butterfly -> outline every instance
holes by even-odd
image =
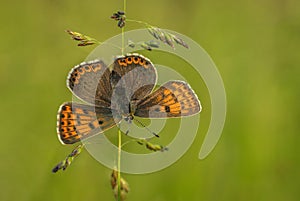
[[[94,136],[107,130],[117,125],[123,120],[131,122],[135,116],[143,118],[169,118],[189,116],[199,113],[201,110],[200,102],[197,96],[188,83],[181,81],[168,81],[155,90],[157,78],[157,73],[156,69],[150,60],[138,54],[128,54],[116,58],[111,66],[106,66],[103,61],[97,60],[82,63],[76,66],[71,70],[67,79],[67,86],[75,96],[86,103],[67,102],[61,105],[58,112],[57,121],[57,131],[60,141],[64,144],[72,144],[84,139]]]

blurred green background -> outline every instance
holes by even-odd
[[[192,146],[184,156],[172,166],[159,172],[143,175],[123,175],[130,184],[131,191],[127,200],[178,201],[184,200],[195,201],[204,200],[216,201],[250,200],[273,201],[293,201],[300,200],[299,186],[300,182],[299,132],[300,64],[299,48],[300,42],[300,2],[296,0],[263,0],[243,1],[191,0],[187,1],[155,0],[147,1],[127,0],[127,17],[146,21],[154,25],[183,33],[198,42],[213,58],[223,78],[227,93],[228,109],[226,123],[223,134],[216,148],[205,160],[198,160],[198,155],[210,118],[208,93],[204,87],[197,87],[197,80],[187,77],[198,94],[205,109],[201,115],[203,124]],[[60,145],[56,135],[56,113],[60,104],[71,99],[71,94],[65,86],[66,75],[72,67],[84,60],[93,47],[79,48],[64,32],[65,28],[80,31],[103,41],[120,32],[115,21],[108,19],[112,12],[123,9],[122,1],[95,1],[91,0],[81,1],[72,0],[14,1],[2,0],[0,11],[1,33],[0,58],[0,88],[1,92],[0,117],[2,143],[0,147],[0,201],[67,200],[114,200],[109,181],[110,170],[96,161],[86,152],[82,153],[67,171],[54,174],[50,170],[69,153],[73,147]],[[128,29],[137,27],[128,25]]]

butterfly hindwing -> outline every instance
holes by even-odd
[[[196,114],[201,111],[201,106],[199,101],[196,95],[189,85],[185,82],[181,81],[169,81],[161,86],[155,91],[141,100],[136,102],[135,111],[134,115],[137,116],[146,118],[150,117],[151,118],[158,118],[175,117],[188,116]]]
[[[110,82],[110,70],[102,61],[96,60],[87,63],[85,62],[79,65],[74,67],[69,74],[67,81],[67,85],[74,95],[75,95],[82,100],[88,103],[93,104],[104,107],[110,107],[110,100],[112,92],[112,88]]]
[[[111,110],[108,108],[93,106],[69,102],[71,103],[64,103],[60,108],[58,113],[57,126],[57,130],[59,138],[63,144],[72,144],[86,138],[91,137],[99,133],[101,133],[110,128],[116,125],[121,119],[114,119]]]

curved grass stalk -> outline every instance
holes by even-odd
[[[147,27],[145,28],[151,28],[155,26],[150,25],[150,24],[143,21],[130,19],[126,19],[127,22],[133,22],[144,25],[145,26]]]

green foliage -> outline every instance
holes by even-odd
[[[207,107],[201,115],[201,128],[192,146],[183,157],[168,169],[145,175],[125,175],[130,184],[131,191],[128,201],[151,200],[228,201],[237,200],[250,201],[254,200],[265,201],[299,201],[300,172],[299,141],[300,58],[299,53],[300,2],[295,0],[277,1],[195,1],[163,1],[159,0],[145,1],[131,0],[127,17],[139,17],[158,26],[184,33],[202,45],[215,61],[224,80],[228,99],[228,109],[226,125],[222,136],[216,148],[207,159],[200,161],[197,157],[210,119],[209,96],[204,85],[191,69],[183,68],[184,61],[151,51],[156,63],[166,63],[185,76],[203,98],[201,103]],[[1,43],[0,91],[1,129],[2,143],[0,147],[1,164],[0,201],[52,201],[111,200],[113,196],[110,187],[107,183],[111,171],[97,162],[88,154],[81,154],[77,161],[62,174],[51,174],[50,170],[56,162],[61,160],[73,148],[59,145],[55,129],[57,108],[64,101],[72,100],[71,94],[65,86],[65,80],[70,68],[84,60],[91,47],[81,48],[74,48],[68,38],[62,35],[62,31],[69,27],[97,37],[102,40],[119,33],[119,29],[112,29],[114,22],[100,17],[109,15],[121,3],[117,1],[55,1],[30,1],[19,1],[15,4],[5,0],[1,5],[0,20],[2,27],[0,34],[3,39]],[[160,143],[167,145],[173,137],[170,133],[177,124],[171,120],[168,125],[168,132],[160,133]],[[107,135],[116,134],[114,130]]]

